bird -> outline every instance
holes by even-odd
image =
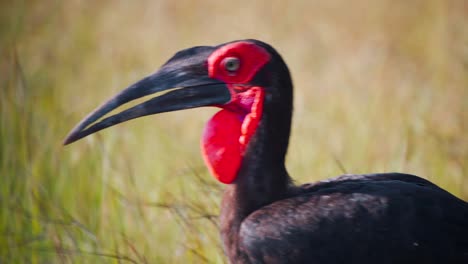
[[[202,135],[201,146],[203,158],[211,174],[225,186],[220,209],[220,232],[224,251],[230,263],[307,263],[318,264],[361,263],[468,263],[468,203],[425,179],[414,175],[401,173],[348,174],[313,183],[296,185],[285,167],[285,162],[289,141],[293,108],[293,85],[289,69],[282,57],[270,44],[254,39],[233,41],[213,46],[197,46],[179,51],[155,72],[126,88],[93,111],[74,127],[64,141],[66,145],[101,130],[135,118],[166,112],[207,106],[221,109],[207,122]],[[130,101],[153,94],[157,96],[114,115],[106,116],[112,110]]]

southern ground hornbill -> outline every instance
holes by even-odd
[[[158,113],[205,106],[215,106],[222,109],[206,124],[202,139],[202,153],[210,172],[221,182],[227,184],[221,207],[220,221],[222,239],[225,251],[231,263],[459,263],[468,263],[468,204],[428,181],[413,175],[393,173],[358,175],[345,175],[317,183],[294,186],[284,164],[290,132],[293,92],[289,70],[280,55],[268,44],[255,40],[241,40],[214,46],[199,46],[180,51],[161,67],[157,72],[130,86],[91,113],[71,131],[63,144],[68,144],[100,130],[134,118]],[[163,94],[115,115],[101,119],[112,110],[125,103],[138,98],[163,91]]]

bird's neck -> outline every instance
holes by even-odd
[[[291,119],[291,106],[292,96],[283,98],[281,103],[274,103],[275,99],[266,94],[263,114],[255,133],[250,141],[235,181],[227,186],[223,198],[220,218],[222,238],[226,252],[229,256],[236,256],[240,258],[244,257],[242,251],[239,246],[239,232],[243,221],[248,215],[262,207],[267,205],[275,201],[286,198],[292,185],[292,181],[287,172],[284,164],[290,131]]]

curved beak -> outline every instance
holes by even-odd
[[[222,105],[228,103],[231,99],[230,93],[225,83],[215,80],[203,75],[188,72],[180,70],[168,69],[163,68],[154,74],[149,76],[125,89],[99,107],[82,120],[68,135],[64,141],[64,146],[89,135],[101,130],[126,121],[140,117],[165,112],[207,106]],[[103,118],[107,113],[128,102],[145,96],[163,91],[167,92],[112,116]]]

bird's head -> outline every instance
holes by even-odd
[[[220,181],[224,183],[230,183],[234,181],[249,143],[256,130],[262,118],[265,101],[274,101],[281,97],[281,90],[280,85],[272,85],[280,79],[277,75],[285,70],[286,77],[289,81],[289,74],[286,66],[276,51],[268,44],[255,40],[241,40],[227,43],[212,47],[208,46],[193,47],[178,52],[157,71],[125,89],[110,99],[88,115],[71,131],[64,141],[65,146],[89,135],[106,128],[135,118],[159,113],[206,106],[214,106],[222,108],[208,123],[203,134],[202,143],[203,156],[212,174]],[[109,117],[104,116],[121,105],[133,100],[158,93],[156,97]]]

